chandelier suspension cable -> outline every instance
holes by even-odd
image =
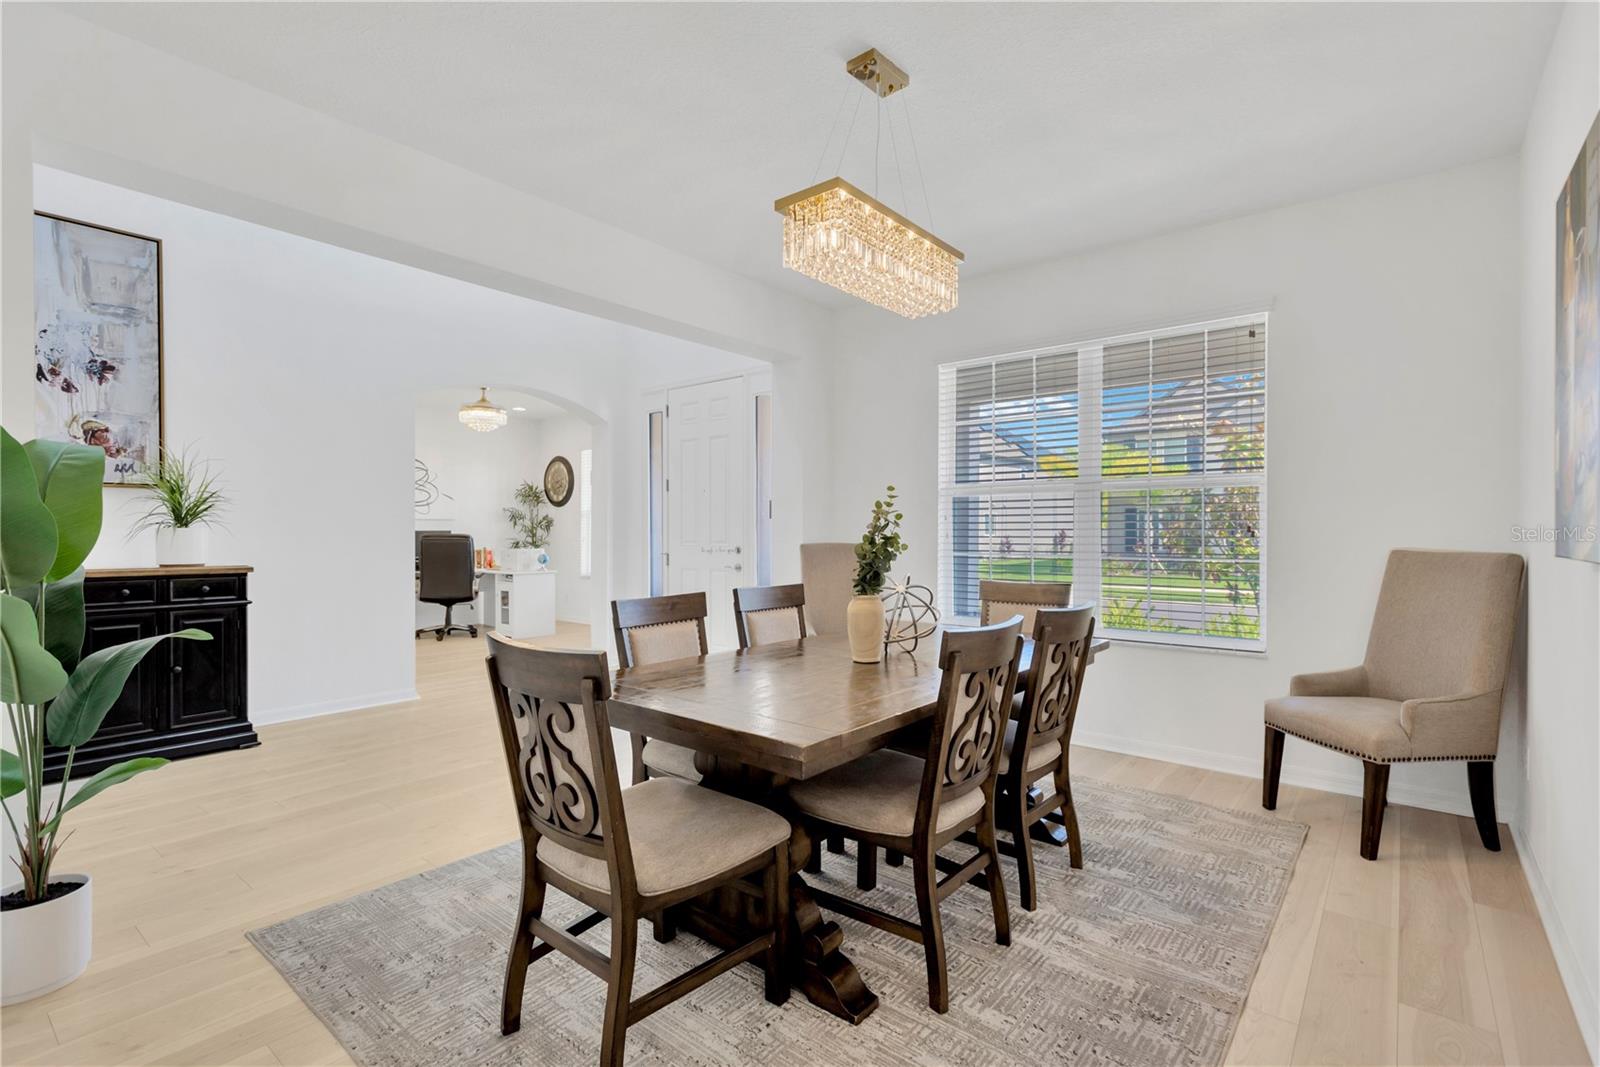
[[[917,151],[917,145],[912,124],[909,103],[907,100],[903,105],[911,148],[912,157],[922,189],[929,228],[934,226],[934,218],[930,200],[928,196],[924,171],[920,163],[920,158]]]
[[[850,130],[845,130],[845,140],[838,147],[838,162],[834,166],[834,174],[842,174],[845,170],[845,154],[850,148],[850,135],[856,133],[856,118],[861,117],[861,99],[858,95],[856,104],[850,113]],[[846,93],[851,90],[845,89]]]
[[[906,191],[904,179],[904,172],[898,153],[897,141],[895,134],[891,110],[889,117],[889,130],[891,138],[891,147],[902,200],[903,209],[906,215],[910,216],[912,209]]]
[[[827,138],[820,153],[817,165],[813,175],[811,184],[815,184],[821,177],[822,169],[828,154],[833,138],[839,127],[845,107],[849,100],[849,95],[854,87],[847,85],[843,93],[833,121],[830,127]],[[858,96],[857,103],[858,108],[860,100]],[[848,143],[848,133],[845,141]]]
[[[881,199],[880,189],[881,181],[881,137],[884,101],[880,95],[877,100],[875,136],[874,145],[874,175],[873,198]]]

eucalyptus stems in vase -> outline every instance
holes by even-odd
[[[883,498],[876,500],[865,533],[855,547],[857,570],[853,585],[854,596],[847,609],[847,627],[853,660],[858,663],[880,663],[884,654],[885,614],[881,594],[894,561],[909,548],[899,533],[903,514],[897,508],[897,489],[889,484]]]

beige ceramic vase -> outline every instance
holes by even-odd
[[[855,663],[878,663],[882,661],[885,626],[885,610],[881,598],[873,595],[856,595],[850,600],[847,610],[847,628],[852,658]]]

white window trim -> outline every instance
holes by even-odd
[[[987,355],[941,364],[938,464],[938,579],[942,586],[946,579],[952,541],[951,500],[962,497],[1024,496],[1038,492],[1044,481],[1025,479],[955,485],[946,464],[948,427],[943,409],[943,377],[961,368],[1072,351],[1078,353],[1079,478],[1053,480],[1061,493],[1072,492],[1075,530],[1077,515],[1094,515],[1091,537],[1074,537],[1073,570],[1073,602],[1102,602],[1100,496],[1107,488],[1218,488],[1250,486],[1258,488],[1258,563],[1260,574],[1257,602],[1260,638],[1251,640],[1196,634],[1177,634],[1097,628],[1095,634],[1117,643],[1262,656],[1266,655],[1269,632],[1269,514],[1267,484],[1270,459],[1271,380],[1270,367],[1264,377],[1263,458],[1261,471],[1194,475],[1156,475],[1082,478],[1082,470],[1100,471],[1102,451],[1101,392],[1104,348],[1114,345],[1255,324],[1266,325],[1266,361],[1270,365],[1271,333],[1268,310],[1122,334],[1094,340],[1051,345],[996,355]],[[957,625],[976,625],[976,617],[952,616],[946,620]],[[949,605],[948,590],[940,588],[936,601]],[[1093,573],[1092,584],[1079,578]]]

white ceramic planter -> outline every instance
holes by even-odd
[[[92,945],[92,881],[88,875],[64,874],[51,876],[53,882],[77,882],[82,887],[58,898],[37,905],[0,912],[0,1004],[8,1005],[36,998],[70,983],[83,973],[90,962]],[[20,889],[20,883],[4,888],[7,894]]]
[[[206,529],[202,526],[192,526],[185,528],[162,527],[156,530],[156,554],[158,566],[196,565],[205,563],[206,551]]]
[[[871,595],[857,595],[852,597],[847,608],[847,631],[853,661],[857,663],[878,663],[882,661],[885,630],[885,609],[881,598]]]

